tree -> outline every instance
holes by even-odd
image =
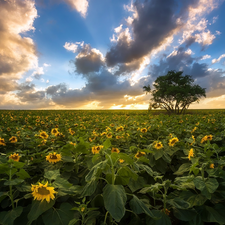
[[[190,105],[195,102],[199,102],[201,97],[206,97],[205,88],[201,88],[200,86],[193,83],[194,82],[193,78],[189,75],[182,76],[183,71],[177,71],[179,72],[173,71],[168,71],[167,75],[158,77],[153,84],[155,90],[151,90],[150,85],[143,87],[143,91],[147,93],[151,93],[152,97],[150,102],[149,109],[153,109],[159,108],[167,110],[170,113],[175,113],[180,114],[184,112]]]

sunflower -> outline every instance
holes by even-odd
[[[113,146],[111,152],[114,153],[119,153],[120,152],[118,148],[115,148]]]
[[[176,139],[175,137],[169,140],[169,146],[173,147],[175,144],[175,143],[179,141],[177,137]]]
[[[92,149],[92,153],[94,154],[98,154],[103,147],[104,146],[93,146]]]
[[[39,136],[44,139],[47,139],[49,135],[44,131],[41,131]]]
[[[101,136],[108,135],[106,134],[108,133],[105,132],[101,133]]]
[[[76,144],[77,143],[69,142],[71,145],[76,146]]]
[[[163,146],[161,142],[157,142],[154,146],[156,149],[160,149],[164,147]]]
[[[147,154],[144,152],[139,152],[139,151],[135,154],[135,158],[139,159],[141,157]]]
[[[15,161],[19,162],[20,157],[19,154],[15,153],[13,155],[12,153],[9,157],[9,159],[11,159]]]
[[[8,126],[7,131],[11,131],[11,130]]]
[[[56,152],[52,153],[48,153],[50,154],[46,156],[46,160],[50,162],[51,163],[55,163],[59,161],[61,161],[61,154],[57,154]]]
[[[56,136],[56,135],[58,132],[58,128],[54,128],[51,130],[51,134]]]
[[[124,129],[124,127],[122,126],[118,127],[117,126],[116,131],[123,131]]]
[[[53,201],[55,198],[54,194],[57,193],[54,189],[54,187],[48,187],[48,182],[45,183],[47,184],[42,184],[40,183],[37,185],[30,184],[33,186],[31,188],[32,194],[34,198],[34,200],[38,199],[37,200],[42,202],[44,199],[49,203],[51,198]]]
[[[205,136],[201,139],[201,143],[206,142],[204,141],[210,140],[211,141],[213,136],[211,135],[207,135]]]
[[[75,131],[74,131],[70,128],[68,129],[70,134],[73,135],[75,134]]]
[[[123,159],[119,159],[119,162],[122,163],[125,161]]]
[[[142,128],[141,131],[142,133],[146,133],[147,131],[147,129],[146,128]]]
[[[0,138],[0,145],[6,146],[4,145],[6,145],[4,139],[5,138]]]
[[[214,163],[210,164],[210,168],[213,169],[214,169],[214,164],[212,164]]]
[[[112,135],[113,134],[109,133],[105,136],[108,138],[112,138]]]
[[[189,151],[188,157],[189,161],[191,157],[194,157],[194,152],[192,147]]]
[[[12,143],[16,143],[17,141],[17,137],[13,136],[8,140]]]

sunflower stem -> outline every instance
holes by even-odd
[[[12,169],[12,163],[10,166],[10,171],[9,175],[10,187],[9,185],[10,189],[10,198],[12,206],[12,209],[14,209],[14,204],[12,190],[11,180],[12,178],[11,167]]]

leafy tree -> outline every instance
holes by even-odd
[[[183,71],[179,71],[177,72],[172,70],[168,72],[166,76],[159,76],[155,81],[153,85],[155,90],[151,90],[150,85],[142,87],[146,93],[151,93],[152,97],[149,106],[149,110],[159,108],[167,110],[170,113],[175,113],[180,114],[184,112],[189,107],[191,103],[198,102],[202,96],[206,97],[205,88],[201,88],[200,86],[193,83],[194,82],[193,78],[189,75],[182,76]]]

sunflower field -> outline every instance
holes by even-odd
[[[59,111],[13,111],[1,110],[0,115],[0,225],[7,225],[125,225],[164,225],[179,224],[192,225],[215,224],[225,224],[225,110],[209,111],[202,111],[193,114],[179,115],[153,115],[146,111],[121,111],[117,110],[95,111]]]

